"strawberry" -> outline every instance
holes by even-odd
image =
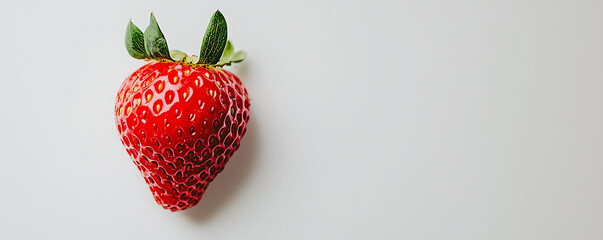
[[[249,100],[247,91],[238,77],[221,67],[242,61],[247,55],[243,52],[234,52],[232,45],[227,39],[226,21],[218,10],[212,17],[202,44],[200,56],[190,56],[178,51],[169,51],[166,41],[152,13],[151,23],[144,33],[130,21],[126,34],[126,47],[131,57],[151,61],[136,71],[124,81],[118,93],[115,107],[116,123],[123,144],[154,195],[155,201],[164,208],[173,211],[183,210],[191,207],[198,203],[208,186],[224,168],[229,159],[238,148],[241,140],[246,131],[246,126],[249,119]]]

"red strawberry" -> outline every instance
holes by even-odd
[[[242,61],[245,56],[243,52],[233,53],[231,43],[226,41],[226,22],[218,10],[212,18],[203,43],[200,57],[190,56],[180,52],[169,52],[166,42],[153,15],[151,15],[151,24],[143,34],[135,25],[130,22],[126,36],[126,48],[133,57],[152,61],[136,71],[124,81],[118,93],[115,109],[117,127],[124,145],[149,186],[157,203],[165,208],[174,211],[187,209],[198,203],[207,187],[224,168],[229,159],[238,148],[241,140],[246,131],[246,125],[249,118],[249,100],[246,90],[237,76],[220,67]]]

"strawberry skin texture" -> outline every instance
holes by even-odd
[[[175,62],[151,62],[136,71],[124,81],[118,93],[115,107],[116,123],[123,144],[147,183],[157,203],[166,209],[173,211],[183,210],[191,207],[198,203],[208,186],[224,168],[229,159],[239,147],[241,139],[246,131],[246,125],[249,119],[249,100],[247,91],[237,76],[223,69],[209,66],[191,65]]]

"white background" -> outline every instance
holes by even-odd
[[[54,1],[1,1],[0,7],[0,239],[549,239],[603,239],[603,1],[487,1],[469,0],[447,1],[186,1]],[[114,122],[113,107],[116,93],[123,79],[145,63],[128,57],[123,41],[128,19],[145,29],[150,12],[154,11],[171,48],[197,55],[210,15],[219,8],[229,21],[229,36],[236,48],[248,51],[248,59],[233,70],[248,87],[252,105],[251,122],[241,147],[195,208],[174,214],[157,205],[139,173],[121,145]]]

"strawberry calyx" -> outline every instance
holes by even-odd
[[[214,13],[211,19],[205,34],[201,47],[200,56],[186,54],[186,53],[176,50],[170,51],[166,40],[159,26],[153,13],[151,13],[149,26],[145,29],[144,33],[130,20],[126,30],[125,43],[128,53],[134,58],[148,61],[177,62],[189,65],[196,65],[218,67],[226,66],[243,61],[246,57],[246,53],[242,51],[235,52],[232,43],[227,40],[227,24],[225,19],[219,10]]]

